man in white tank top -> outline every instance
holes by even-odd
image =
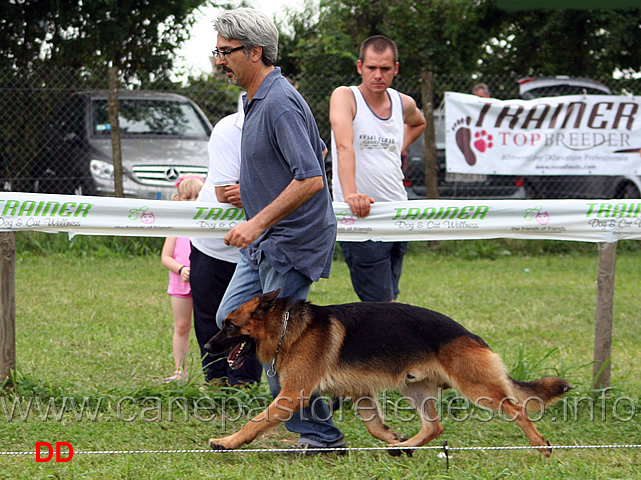
[[[366,39],[361,46],[357,69],[362,78],[360,86],[338,87],[333,93],[330,100],[330,120],[332,128],[332,157],[334,177],[333,186],[334,201],[347,203],[354,216],[361,218],[369,216],[371,204],[377,201],[405,201],[408,197],[403,185],[403,173],[401,167],[401,152],[419,137],[425,128],[425,119],[411,97],[389,88],[399,69],[397,46],[391,39],[378,35]],[[355,291],[362,301],[394,301],[399,293],[398,285],[401,273],[403,257],[408,247],[408,242],[339,242],[348,266]]]

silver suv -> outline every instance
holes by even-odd
[[[123,171],[123,184],[125,196],[138,198],[167,199],[174,193],[176,180],[187,173],[206,176],[208,163],[207,145],[212,126],[200,108],[190,99],[176,94],[140,91],[120,91],[119,96],[119,117]],[[42,145],[33,170],[33,192],[86,195],[114,195],[112,148],[107,102],[108,91],[85,91],[72,94],[54,111],[42,135]]]
[[[527,100],[544,97],[581,94],[582,95],[612,95],[611,91],[607,86],[600,82],[585,78],[564,76],[561,75],[552,77],[529,77],[518,80],[520,94],[523,99]]]

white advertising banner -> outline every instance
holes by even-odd
[[[394,241],[449,240],[493,238],[568,240],[591,242],[612,242],[622,239],[641,239],[641,200],[414,200],[403,202],[382,202],[373,204],[370,216],[362,219],[353,217],[346,203],[335,203],[334,207],[338,228],[338,240],[350,241],[375,240]],[[130,236],[188,236],[222,237],[235,225],[246,220],[242,210],[227,204],[80,196],[53,195],[4,192],[0,194],[0,231],[22,231],[65,232],[72,234]]]
[[[641,175],[641,98],[622,96],[590,95],[578,95],[542,98],[531,100],[500,100],[447,91],[445,98],[446,166],[448,172],[472,174],[551,175]]]

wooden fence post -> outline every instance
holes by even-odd
[[[611,357],[613,314],[614,282],[615,278],[616,253],[617,243],[599,243],[597,286],[597,295],[595,321],[593,380],[593,389],[602,389],[610,386]]]
[[[15,292],[15,256],[16,232],[0,232],[0,384],[10,376],[12,371],[15,367]]]
[[[424,153],[425,169],[426,197],[429,199],[437,199],[438,195],[437,182],[438,176],[437,153],[433,114],[434,110],[433,101],[433,77],[432,72],[421,72],[421,86],[422,108],[426,121],[426,126],[424,132]]]

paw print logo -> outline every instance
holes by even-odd
[[[492,141],[493,139],[492,135],[488,134],[485,130],[483,130],[474,134],[476,139],[473,144],[474,146],[479,152],[484,153],[487,149],[492,148],[493,145]]]
[[[493,147],[493,137],[484,130],[477,132],[472,137],[472,131],[470,127],[471,118],[470,116],[457,120],[452,128],[455,133],[455,139],[458,147],[463,155],[466,162],[470,165],[475,165],[477,159],[475,150],[480,153],[483,153],[487,150]]]

